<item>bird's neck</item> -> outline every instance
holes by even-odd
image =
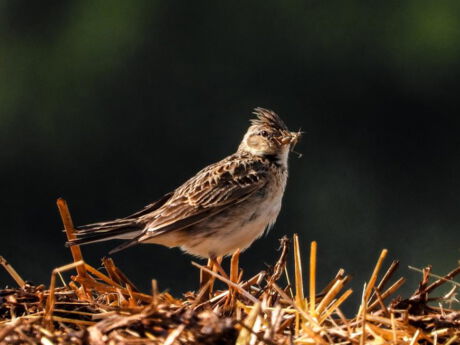
[[[264,155],[264,157],[274,164],[278,166],[286,169],[288,165],[288,159],[289,153],[288,149],[283,149],[282,151],[275,154],[270,154]]]
[[[288,163],[289,149],[288,147],[284,147],[281,151],[274,153],[268,153],[260,151],[250,150],[239,150],[239,152],[244,153],[248,153],[251,155],[267,159],[268,160],[272,163],[279,167],[286,169],[287,169]]]

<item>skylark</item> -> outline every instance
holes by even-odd
[[[290,132],[285,124],[275,112],[261,108],[257,108],[253,111],[257,118],[251,120],[251,124],[236,152],[220,161],[204,168],[178,188],[141,210],[124,218],[77,227],[76,232],[77,239],[66,243],[71,246],[115,239],[125,239],[125,242],[111,251],[113,253],[140,243],[152,243],[172,247],[179,247],[186,252],[199,257],[214,258],[231,254],[238,249],[243,250],[247,248],[267,230],[273,226],[279,213],[288,175],[288,158],[289,152],[297,142],[301,132]]]

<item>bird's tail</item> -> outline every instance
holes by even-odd
[[[102,222],[90,224],[78,227],[75,230],[76,239],[66,242],[66,246],[82,245],[114,239],[131,239],[140,233],[144,227],[133,219],[128,219],[124,218],[106,222]]]

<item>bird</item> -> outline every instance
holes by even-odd
[[[110,255],[138,244],[149,243],[172,247],[179,247],[185,252],[197,257],[213,259],[230,255],[238,249],[242,251],[246,249],[273,226],[280,211],[288,176],[288,156],[298,141],[302,132],[291,132],[282,120],[274,111],[258,107],[252,112],[255,115],[236,152],[219,161],[204,168],[176,189],[135,213],[123,218],[75,227],[75,239],[67,242],[67,246],[81,245],[115,239],[125,240],[122,244],[110,251]]]

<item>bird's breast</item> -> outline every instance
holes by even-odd
[[[221,256],[231,254],[237,249],[243,250],[247,248],[269,228],[274,224],[281,208],[282,199],[286,182],[286,179],[279,178],[275,181],[271,181],[262,189],[243,202],[232,206],[215,216],[208,219],[204,222],[196,225],[191,229],[189,229],[187,239],[181,246],[184,250],[192,254],[205,257],[214,256]]]

